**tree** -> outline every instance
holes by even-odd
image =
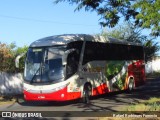
[[[103,26],[106,26],[113,27],[118,23],[121,17],[124,17],[126,21],[130,21],[134,22],[134,25],[144,28],[148,28],[152,30],[151,33],[151,35],[156,36],[160,36],[160,0],[56,0],[55,3],[64,2],[68,2],[71,4],[78,4],[77,8],[74,10],[79,10],[83,8],[87,11],[92,10],[90,11],[95,11],[99,14],[97,15],[101,15],[101,20],[103,20],[99,23]]]
[[[152,30],[152,35],[155,36],[160,36],[160,0],[139,0],[134,4],[133,4],[132,8],[133,6],[134,10],[140,11],[139,12],[136,16],[136,22],[135,20],[136,25],[137,25],[143,28],[148,28]]]
[[[144,47],[145,56],[145,60],[146,62],[152,60],[152,58],[156,56],[158,54],[156,54],[160,48],[159,47],[157,42],[154,42],[154,39],[156,38],[144,35],[141,33],[142,29],[137,28],[133,27],[135,26],[131,24],[127,24],[123,26],[118,26],[118,27],[114,29],[109,32],[108,32],[104,30],[101,32],[103,33],[99,34],[105,37],[113,37],[118,39],[123,40],[130,42],[139,43],[143,45]]]
[[[24,68],[24,61],[25,57],[23,57],[20,61],[20,68],[18,69],[16,69],[15,64],[15,60],[16,56],[22,53],[25,53],[26,52],[28,48],[27,46],[21,47],[17,47],[15,43],[12,43],[8,45],[3,43],[0,43],[0,71],[13,73],[18,72],[22,72]]]
[[[2,43],[0,43],[0,71],[7,71],[8,69],[9,63],[10,65],[10,60],[11,60],[13,56],[10,51],[10,50],[7,46],[6,44]]]

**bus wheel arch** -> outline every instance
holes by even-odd
[[[83,103],[87,103],[86,104],[90,103],[90,97],[92,94],[92,86],[90,82],[86,82],[83,87],[83,92],[82,99]]]

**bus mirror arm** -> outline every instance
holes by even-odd
[[[75,51],[75,49],[70,49],[66,51],[65,52],[62,58],[62,65],[66,65],[67,64],[67,60],[68,54],[69,54]]]
[[[23,57],[26,53],[21,53],[23,54],[18,55],[15,60],[15,64],[16,68],[19,68],[19,59]]]

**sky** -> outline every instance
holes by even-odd
[[[63,2],[58,4],[54,4],[54,0],[0,0],[0,42],[8,44],[15,42],[17,46],[22,47],[25,45],[29,46],[31,43],[38,39],[54,35],[65,34],[94,34],[101,33],[102,29],[100,25],[99,24],[100,20],[100,16],[98,16],[96,12],[87,12],[83,9],[79,11],[74,11],[76,7],[76,5],[71,5],[65,2]],[[149,34],[148,31],[144,31],[145,34]],[[107,30],[109,30],[108,27]]]
[[[79,33],[92,34],[96,34],[101,32],[101,27],[99,24],[99,20],[100,16],[99,16],[94,12],[86,12],[83,10],[74,12],[76,5],[71,5],[67,3],[65,3],[53,4],[54,0],[0,0],[0,42],[9,44],[10,43],[15,42],[17,46],[20,46],[29,45],[34,41],[41,38],[50,36],[54,35],[65,34],[75,34]]]

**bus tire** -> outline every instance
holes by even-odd
[[[23,98],[16,98],[16,103],[21,104],[19,105],[25,104],[28,102]]]
[[[83,94],[83,98],[82,99],[83,103],[88,104],[90,103],[91,89],[91,85],[85,85],[84,87]]]
[[[130,78],[128,84],[128,91],[129,93],[133,92],[134,88],[134,79],[132,78]]]

